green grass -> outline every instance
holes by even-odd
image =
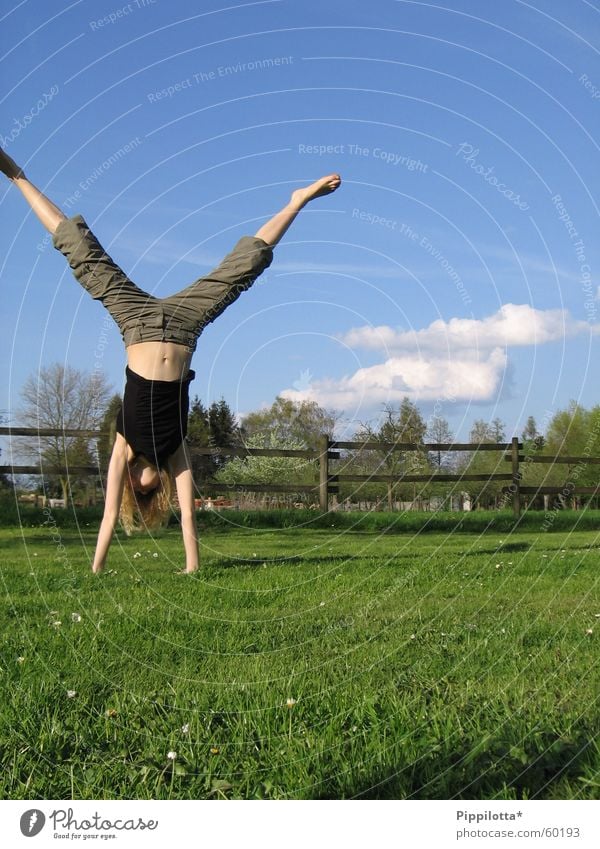
[[[449,525],[445,531],[415,525],[384,532],[397,517],[342,524],[338,517],[320,517],[304,527],[242,527],[248,514],[214,518],[202,537],[202,570],[197,577],[180,576],[181,542],[177,529],[115,542],[107,573],[97,578],[87,572],[95,540],[93,524],[75,529],[48,525],[0,530],[4,595],[0,619],[0,798],[479,798],[525,799],[600,798],[598,673],[600,537],[596,531],[553,528],[552,534],[527,525],[511,531],[501,515],[497,527]]]

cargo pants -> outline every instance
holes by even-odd
[[[166,298],[158,298],[145,292],[132,282],[104,250],[81,216],[61,220],[53,236],[53,244],[66,258],[76,278],[93,298],[102,302],[120,329],[126,347],[136,343],[150,341],[167,341],[181,344],[194,352],[199,334],[246,290],[271,263],[273,255],[272,247],[259,238],[246,236],[241,238],[216,269],[179,292]]]

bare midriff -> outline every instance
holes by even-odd
[[[192,353],[188,347],[174,342],[150,341],[130,345],[126,348],[127,353],[128,365],[131,370],[147,380],[180,381],[187,377],[192,359]]]

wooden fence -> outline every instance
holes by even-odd
[[[600,458],[585,456],[578,457],[542,455],[536,452],[526,456],[522,454],[523,444],[515,437],[508,443],[388,443],[333,440],[325,433],[320,437],[318,450],[264,449],[239,446],[224,448],[191,448],[191,454],[198,456],[244,457],[256,456],[302,458],[318,464],[318,480],[311,484],[222,483],[211,481],[202,483],[201,489],[208,493],[225,493],[235,491],[275,493],[306,493],[317,497],[321,511],[328,512],[330,495],[337,494],[341,483],[386,483],[391,486],[406,483],[426,483],[501,482],[509,485],[502,488],[507,502],[511,504],[515,518],[521,515],[522,495],[600,495],[600,482],[594,487],[577,487],[573,481],[555,485],[521,486],[523,464],[600,464]],[[330,472],[330,461],[341,459],[340,451],[359,451],[431,453],[436,452],[504,452],[503,460],[510,463],[510,470],[505,473],[472,473],[466,472],[451,474],[436,472],[429,474],[340,474]],[[23,465],[0,465],[0,473],[44,475],[70,474],[100,476],[99,468],[92,466],[72,466],[60,469]],[[0,427],[0,436],[41,437],[57,436],[98,438],[101,434],[97,431],[68,429],[62,430],[15,427]]]

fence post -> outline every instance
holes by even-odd
[[[328,434],[323,434],[320,438],[320,443],[319,448],[320,452],[319,457],[319,502],[321,511],[328,512],[328,490],[329,468],[328,458],[329,450],[329,444],[330,440]]]
[[[515,519],[519,519],[521,510],[520,487],[519,456],[519,442],[518,437],[513,437],[511,445],[512,474],[513,508],[513,514]]]

